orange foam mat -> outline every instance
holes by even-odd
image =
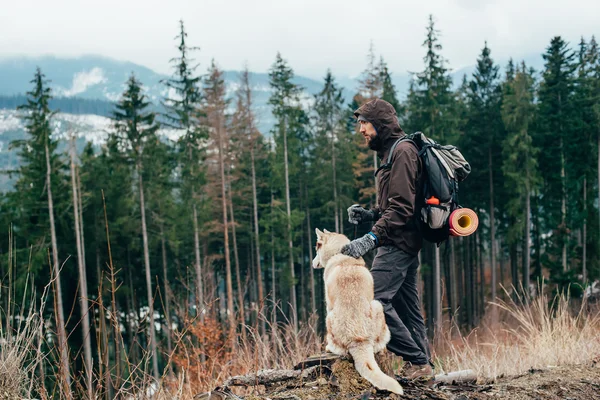
[[[477,214],[472,210],[468,208],[461,208],[452,212],[449,218],[450,235],[455,236],[468,236],[474,233],[477,229],[479,223]]]

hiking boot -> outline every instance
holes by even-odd
[[[425,364],[421,365],[408,363],[407,367],[402,370],[402,374],[406,379],[411,380],[422,380],[426,381],[434,378],[433,370],[430,364]]]

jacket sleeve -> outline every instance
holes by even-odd
[[[379,245],[386,244],[393,232],[396,236],[399,231],[406,229],[414,214],[416,197],[417,185],[419,174],[420,164],[417,151],[414,146],[408,144],[405,146],[399,146],[395,149],[389,178],[388,201],[388,205],[385,210],[379,210],[381,215],[371,230],[377,236]]]

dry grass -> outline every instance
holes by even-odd
[[[207,318],[203,323],[196,321],[187,328],[186,333],[178,342],[178,349],[172,359],[179,373],[177,377],[172,377],[167,385],[172,396],[176,392],[183,394],[180,398],[186,398],[185,393],[202,393],[213,389],[229,377],[246,374],[264,369],[290,368],[306,357],[322,350],[322,341],[313,327],[317,324],[314,316],[308,323],[301,327],[298,333],[294,332],[293,325],[288,321],[274,325],[267,322],[269,335],[260,335],[256,327],[245,326],[247,338],[244,342],[239,334],[234,343],[225,336],[226,331],[213,320]],[[202,355],[206,361],[201,362]]]
[[[465,337],[457,333],[457,329],[447,332],[437,352],[436,362],[443,370],[474,369],[479,377],[494,379],[500,376],[519,375],[533,368],[538,369],[561,365],[583,364],[600,355],[600,313],[591,311],[585,302],[575,309],[568,295],[560,295],[551,300],[546,296],[540,296],[527,305],[522,301],[497,302],[493,306],[498,308],[501,322],[493,326],[486,324]],[[260,336],[255,328],[247,327],[247,338],[245,342],[238,339],[233,349],[212,322],[205,322],[202,328],[197,323],[187,331],[191,337],[179,342],[180,349],[174,359],[179,374],[165,380],[155,398],[191,399],[194,395],[211,390],[231,376],[272,368],[289,368],[308,355],[322,351],[322,340],[312,327],[316,320],[302,327],[297,336],[290,323],[277,324],[276,335]],[[203,340],[211,341],[214,346],[203,346],[206,362],[201,366],[199,362],[199,343]],[[204,332],[204,339],[200,338],[199,332]],[[207,331],[219,337],[210,337]]]
[[[43,294],[41,302],[41,311],[36,311],[34,301],[31,306],[25,311],[23,304],[20,309],[24,312],[17,312],[13,309],[9,310],[0,310],[3,320],[0,324],[0,399],[14,399],[31,398],[34,390],[44,391],[34,371],[42,361],[44,357],[39,349],[41,343],[40,336],[44,322],[41,317],[47,293]],[[8,301],[9,307],[12,303]]]
[[[8,332],[8,330],[0,330],[0,399],[14,399],[26,397],[31,397],[32,382],[31,379],[36,363],[32,361],[37,340],[39,320],[36,315],[29,315],[25,319],[17,328],[14,332]]]
[[[436,362],[443,370],[474,369],[479,377],[494,379],[503,375],[519,375],[532,368],[539,369],[562,365],[582,364],[600,356],[600,312],[591,310],[585,301],[574,309],[575,302],[566,294],[549,299],[545,294],[527,304],[523,301],[499,301],[492,306],[497,308],[501,322],[492,326],[489,321],[466,336],[458,335],[458,329],[447,330],[436,352]],[[290,368],[303,358],[323,351],[323,342],[314,328],[317,320],[313,317],[309,323],[303,325],[296,335],[290,321],[267,326],[268,335],[260,335],[256,327],[246,326],[246,341],[239,336],[233,341],[225,336],[227,330],[214,320],[190,321],[175,342],[175,351],[171,358],[176,372],[170,375],[166,369],[159,385],[145,370],[149,372],[147,356],[137,365],[128,365],[128,369],[139,371],[113,389],[127,399],[191,399],[196,395],[213,389],[231,376],[273,368]],[[16,314],[4,311],[5,322],[0,329],[0,399],[31,398],[32,393],[44,393],[44,386],[38,385],[37,366],[44,362],[42,353],[37,350],[42,331],[40,313],[31,308],[27,314],[9,321],[6,316]],[[107,389],[97,388],[99,394]]]
[[[474,369],[481,378],[495,379],[500,376],[519,375],[531,369],[543,369],[553,366],[579,364],[587,363],[600,355],[600,312],[590,312],[585,300],[575,310],[568,294],[561,294],[551,299],[546,295],[541,295],[527,304],[521,299],[517,301],[499,301],[490,306],[499,308],[502,323],[477,329],[467,336],[457,335],[457,329],[447,333],[438,357],[438,363],[443,370]]]

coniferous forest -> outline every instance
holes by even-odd
[[[209,65],[197,65],[198,40],[187,36],[183,21],[173,45],[178,48],[171,77],[163,82],[169,96],[154,104],[144,95],[143,85],[134,74],[126,81],[121,98],[108,113],[113,122],[106,143],[77,152],[73,141],[61,144],[51,133],[50,123],[57,111],[47,75],[38,69],[19,108],[28,136],[11,144],[19,152],[20,166],[9,173],[16,183],[12,190],[0,195],[0,311],[3,343],[20,343],[21,368],[31,386],[17,389],[37,398],[120,398],[158,382],[170,389],[185,381],[198,393],[229,377],[255,369],[293,364],[300,357],[323,350],[325,305],[322,270],[312,270],[316,228],[345,233],[350,239],[368,232],[370,225],[351,226],[345,209],[354,203],[373,208],[376,194],[373,174],[380,162],[358,133],[353,111],[370,99],[381,98],[394,105],[405,133],[420,131],[440,143],[457,145],[473,169],[460,188],[460,205],[477,211],[480,227],[471,237],[453,237],[438,248],[428,242],[420,254],[421,300],[431,342],[438,356],[443,357],[445,337],[465,337],[476,328],[499,326],[507,317],[489,302],[527,306],[542,297],[568,293],[571,302],[591,307],[600,274],[600,50],[595,37],[582,37],[580,43],[568,43],[559,36],[550,38],[542,52],[545,68],[536,71],[516,58],[503,66],[495,62],[493,50],[482,41],[475,72],[453,83],[439,32],[431,16],[423,33],[422,69],[414,74],[406,99],[400,100],[385,59],[368,49],[359,89],[348,102],[333,73],[325,70],[320,93],[307,100],[303,88],[293,83],[294,71],[283,53],[275,54],[269,71],[271,94],[268,102],[276,123],[270,132],[258,131],[249,70],[242,72],[234,95],[228,96],[218,59]],[[161,135],[163,130],[175,131],[177,135]]]

